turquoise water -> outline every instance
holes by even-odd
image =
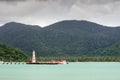
[[[71,63],[64,65],[35,65],[19,64],[0,64],[0,80],[120,80],[120,63],[118,62],[73,62],[75,63]]]

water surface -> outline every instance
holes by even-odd
[[[75,63],[71,63],[64,65],[36,65],[20,64],[0,64],[0,80],[120,80],[120,63],[118,62],[73,62]]]

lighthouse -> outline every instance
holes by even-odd
[[[32,56],[32,63],[36,63],[35,51],[33,49]]]

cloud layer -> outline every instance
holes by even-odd
[[[0,0],[0,24],[4,24],[4,23],[13,21],[22,22],[22,23],[38,25],[45,26],[58,21],[65,20],[75,19],[78,20],[88,20],[90,21],[99,23],[105,25],[115,26],[120,25],[119,20],[120,22],[120,0]]]

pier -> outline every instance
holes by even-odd
[[[0,62],[0,64],[26,64],[26,62]]]
[[[37,61],[36,58],[34,49],[32,53],[32,57],[29,61],[25,62],[10,62],[12,61],[8,62],[0,61],[0,64],[45,64],[49,65],[60,64],[67,64],[69,63],[65,60],[57,61],[53,60],[47,61]]]

